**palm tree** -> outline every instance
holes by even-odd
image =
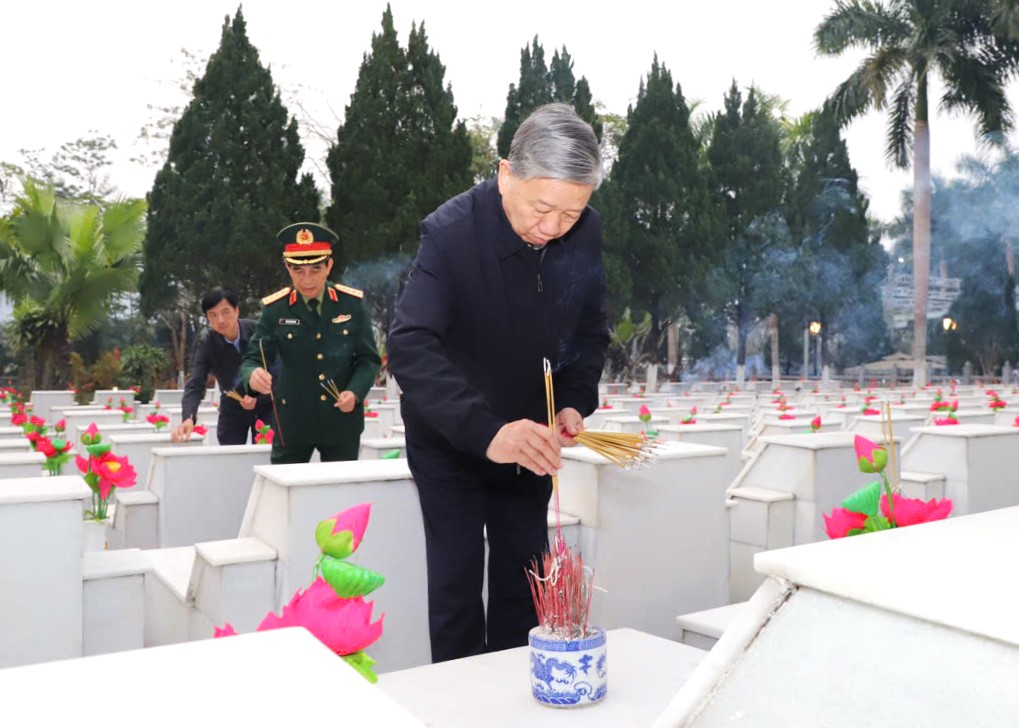
[[[118,201],[102,205],[69,202],[57,198],[53,189],[40,187],[34,181],[26,180],[13,212],[0,231],[0,289],[15,305],[15,334],[20,343],[34,354],[34,387],[44,389],[65,383],[71,342],[94,330],[100,323],[109,304],[119,295],[136,289],[146,204],[143,200]]]
[[[933,74],[939,74],[947,89],[941,99],[941,109],[974,113],[982,137],[995,142],[1012,126],[1012,111],[1005,94],[1006,81],[1016,71],[1019,49],[1006,35],[1013,26],[1012,0],[889,0],[885,3],[868,0],[836,0],[835,8],[814,31],[817,52],[836,56],[851,48],[863,47],[871,52],[836,90],[828,102],[842,125],[872,109],[890,109],[885,155],[899,168],[909,167],[911,150],[914,174],[913,211],[914,336],[914,382],[918,387],[926,384],[927,299],[930,261],[931,209],[930,144],[928,87]]]

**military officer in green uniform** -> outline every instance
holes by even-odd
[[[261,316],[240,369],[241,380],[252,391],[275,394],[278,424],[273,442],[271,463],[306,463],[317,448],[322,461],[353,460],[358,458],[360,437],[364,427],[363,402],[381,365],[362,291],[328,281],[333,266],[332,247],[339,240],[334,232],[323,226],[311,223],[296,223],[283,228],[276,237],[283,246],[284,263],[293,284],[262,299]],[[265,367],[279,355],[280,367],[275,379]],[[333,385],[340,396],[335,398],[323,385]]]

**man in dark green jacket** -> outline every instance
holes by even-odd
[[[364,428],[363,402],[373,384],[381,361],[375,345],[371,322],[360,290],[328,282],[333,267],[332,246],[339,241],[334,231],[314,223],[295,223],[278,232],[277,240],[284,245],[284,262],[293,284],[262,299],[261,316],[241,366],[240,377],[250,390],[267,394],[273,391],[277,410],[277,425],[271,457],[272,464],[308,462],[317,448],[322,461],[353,460],[358,458],[360,435]],[[275,361],[278,354],[281,368],[275,382],[265,365]]]

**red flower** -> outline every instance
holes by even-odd
[[[66,429],[66,419],[62,418],[62,419],[58,421],[54,424],[54,428],[56,432],[64,432]]]
[[[37,427],[42,427],[46,425],[46,421],[42,418],[35,416],[29,417],[29,422],[33,425]]]
[[[783,413],[778,416],[779,421],[780,420],[792,420],[796,419],[795,415],[787,414]]]
[[[101,442],[101,439],[95,422],[91,422],[81,436],[81,443],[87,446]]]
[[[959,420],[953,416],[951,416],[944,418],[934,418],[934,425],[938,426],[955,425],[959,425]]]
[[[932,499],[926,502],[921,499],[906,498],[893,494],[892,499],[894,522],[897,527],[901,527],[945,519],[950,515],[953,507],[952,501],[948,499]],[[893,518],[888,508],[887,495],[882,495],[881,500],[881,509],[886,518]]]
[[[862,411],[863,416],[864,415],[877,415],[881,414],[879,410],[874,409],[870,408],[867,408]]]
[[[107,499],[113,487],[124,488],[132,487],[136,484],[137,476],[135,469],[130,464],[127,457],[118,457],[108,452],[100,459],[93,461],[96,466],[94,470],[99,477],[99,495],[103,500]]]
[[[826,514],[823,516],[826,530],[828,536],[833,539],[846,537],[849,531],[855,529],[863,529],[868,516],[864,514],[838,507],[833,509],[831,515]]]
[[[41,436],[37,431],[32,431],[25,434],[25,436],[30,442],[35,443],[38,441]]]
[[[36,450],[41,453],[47,458],[55,457],[58,453],[49,439],[45,437],[40,437],[36,443]]]
[[[199,435],[203,435],[207,434],[208,430],[205,426],[201,425],[195,425],[192,430],[192,432]]]
[[[11,416],[11,425],[16,426],[21,426],[28,422],[28,419],[26,415],[20,412],[17,412]]]
[[[821,426],[821,417],[817,416],[811,420],[811,427],[813,431],[818,431]]]

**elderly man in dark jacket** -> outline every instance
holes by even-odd
[[[389,365],[403,392],[402,405],[409,464],[419,492],[426,538],[432,658],[435,662],[527,644],[527,631],[537,623],[525,572],[531,559],[547,548],[547,512],[552,475],[561,467],[560,446],[570,444],[598,403],[597,388],[608,344],[600,216],[587,203],[601,180],[600,150],[592,129],[568,105],[554,104],[537,109],[516,131],[508,160],[501,160],[497,176],[444,203],[423,222],[420,248],[397,309],[389,340]],[[558,433],[548,429],[542,364],[545,357],[553,364]],[[485,528],[489,547],[487,620],[482,602]]]

